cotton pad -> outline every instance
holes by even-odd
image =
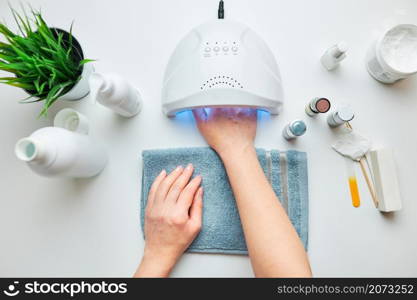
[[[341,136],[332,146],[333,149],[340,154],[353,160],[358,161],[368,153],[372,145],[370,140],[350,130],[341,134]]]

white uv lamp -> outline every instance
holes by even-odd
[[[279,114],[283,103],[283,95],[282,84],[278,66],[272,52],[263,40],[253,31],[243,24],[223,19],[216,19],[193,29],[179,44],[170,59],[165,73],[162,94],[162,109],[167,116],[172,117],[178,112],[203,107],[250,107],[268,111],[272,114]]]

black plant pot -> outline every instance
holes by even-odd
[[[66,100],[71,101],[79,100],[86,96],[89,92],[88,79],[91,74],[94,70],[90,64],[82,66],[77,75],[80,76],[81,74],[81,79],[76,83],[73,86],[69,87],[67,92],[58,99],[62,100]],[[72,47],[73,49],[71,58],[78,64],[84,59],[84,54],[81,46],[77,39],[72,35]],[[56,39],[60,33],[63,37],[62,41],[64,45],[68,48],[70,45],[70,33],[64,30],[59,28],[51,27],[51,30]],[[25,90],[28,93],[33,95],[32,91]]]

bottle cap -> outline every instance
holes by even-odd
[[[342,105],[337,111],[337,115],[342,121],[347,122],[351,121],[354,117],[354,113],[352,109],[349,105]]]
[[[307,128],[307,127],[304,121],[300,120],[296,120],[290,123],[290,129],[292,133],[296,136],[301,136],[306,132]]]
[[[338,50],[342,53],[343,53],[347,52],[348,48],[348,44],[344,41],[339,42],[337,45],[336,44]]]
[[[87,118],[83,115],[75,110],[70,108],[66,108],[59,111],[56,115],[54,119],[54,126],[64,128],[71,131],[83,134],[88,134],[89,130],[89,122]]]

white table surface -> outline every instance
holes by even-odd
[[[0,276],[131,276],[141,258],[144,244],[140,230],[139,217],[140,174],[141,168],[140,154],[143,149],[197,146],[206,145],[197,131],[190,114],[183,114],[179,119],[169,120],[162,115],[160,105],[161,84],[165,66],[177,42],[194,26],[215,17],[217,13],[217,0],[87,1],[31,0],[32,7],[41,7],[45,18],[51,25],[66,28],[75,20],[74,33],[89,58],[97,59],[95,66],[97,71],[119,73],[135,83],[146,101],[142,113],[134,119],[123,119],[88,99],[72,103],[59,103],[52,108],[48,119],[36,119],[41,106],[37,104],[23,105],[17,102],[26,95],[21,90],[1,84],[0,151]],[[255,146],[271,149],[299,149],[309,153],[310,207],[309,255],[315,276],[417,276],[417,207],[416,200],[417,141],[415,132],[417,111],[417,77],[392,86],[385,86],[373,80],[364,69],[364,57],[370,43],[384,26],[410,20],[417,22],[417,1],[413,0],[320,0],[262,1],[226,0],[226,17],[246,23],[265,38],[277,58],[284,82],[286,100],[283,114],[277,118],[262,114]],[[322,117],[315,120],[306,117],[303,110],[308,100],[316,96],[327,96],[335,103],[350,102],[358,115],[352,124],[357,130],[372,138],[376,145],[394,147],[403,202],[403,211],[385,216],[374,209],[363,178],[357,168],[362,204],[357,210],[351,204],[344,160],[329,148],[335,137]],[[51,125],[55,112],[64,107],[73,107],[88,116],[91,121],[91,135],[106,145],[111,160],[100,176],[87,180],[50,179],[37,176],[15,158],[13,149],[16,141],[39,128]],[[230,276],[253,277],[249,258],[242,256],[185,254],[174,271],[172,276]],[[348,57],[337,71],[330,73],[321,68],[319,58],[324,50],[339,40],[346,40],[350,46]],[[309,130],[306,136],[291,145],[281,138],[281,131],[286,122],[296,118],[306,118]],[[0,0],[0,17],[12,23],[6,0]]]

